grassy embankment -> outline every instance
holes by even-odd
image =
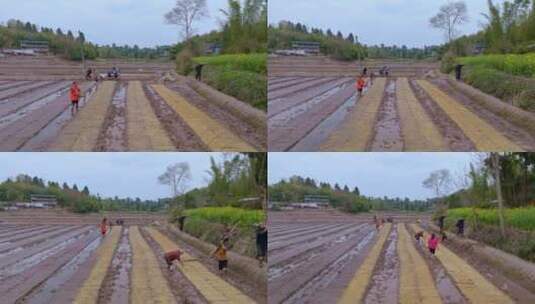
[[[201,57],[192,58],[195,64],[204,64],[203,75],[203,82],[204,82],[220,91],[225,93],[249,104],[261,110],[267,111],[267,54],[234,54],[232,55],[225,55]]]
[[[255,241],[255,225],[265,221],[266,216],[264,210],[254,210],[229,207],[205,207],[207,208],[190,209],[183,212],[187,217],[184,228],[185,232],[205,241],[215,245],[219,242],[225,227],[236,227],[235,234],[231,239],[230,243],[233,250],[243,255],[254,256],[256,248]]]
[[[527,53],[529,54],[517,55],[512,54],[504,55],[490,55],[458,58],[457,62],[465,65],[464,80],[469,84],[488,94],[492,95],[521,108],[535,113],[535,53]]]
[[[499,229],[499,221],[498,214],[496,209],[486,209],[458,208],[448,210],[448,213],[445,224],[447,229],[454,231],[456,221],[461,218],[465,218],[467,227],[466,232],[467,236],[518,256],[526,260],[535,261],[535,207],[525,207],[523,208],[506,209],[504,215],[506,227],[506,237],[501,239]]]

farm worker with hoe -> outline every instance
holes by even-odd
[[[75,109],[78,111],[78,105],[81,94],[81,90],[76,81],[74,81],[71,86],[70,88],[70,92],[71,108],[71,113],[74,113]]]
[[[220,272],[226,273],[228,267],[227,250],[227,249],[222,241],[213,253],[213,255],[218,262],[218,268]]]
[[[176,260],[180,263],[182,263],[181,256],[183,253],[183,252],[177,249],[178,250],[171,251],[164,254],[164,258],[168,266],[168,270],[172,270],[172,266],[174,261]]]
[[[430,238],[428,240],[428,248],[431,253],[431,254],[435,255],[435,253],[438,247],[439,242],[439,238],[433,233],[432,233]]]
[[[363,76],[361,74],[358,79],[356,83],[356,87],[358,92],[358,96],[361,97],[365,86],[366,86],[366,82]]]
[[[266,255],[268,247],[268,233],[267,228],[265,224],[260,224],[257,228],[256,235],[257,257],[259,264],[260,267],[264,267],[263,266],[266,260]]]

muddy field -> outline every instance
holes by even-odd
[[[430,63],[406,62],[368,62],[361,64],[344,64],[324,58],[269,58],[268,113],[269,151],[526,151],[535,149],[535,136],[523,127],[521,122],[502,113],[496,113],[470,98],[467,94],[456,89],[451,80],[434,72],[437,67]],[[390,67],[389,78],[375,78],[372,84],[369,80],[363,96],[359,98],[355,91],[355,78],[365,65],[377,76],[380,68],[386,64]]]
[[[126,222],[124,226],[114,226],[106,236],[102,237],[96,224],[87,224],[92,218],[98,223],[97,216],[80,216],[63,214],[66,223],[59,224],[54,212],[41,212],[43,216],[36,217],[35,212],[23,212],[19,214],[0,214],[0,292],[3,303],[200,303],[266,303],[265,295],[248,285],[246,280],[237,281],[232,268],[226,276],[217,273],[215,261],[198,250],[173,237],[166,229],[157,224],[166,218],[156,215],[151,218],[144,214],[112,213],[106,215],[112,220],[120,218]],[[182,264],[175,263],[173,271],[169,271],[163,257],[164,252],[179,249],[185,251]],[[34,223],[29,216],[40,219]]]
[[[0,59],[0,151],[260,151],[266,149],[266,140],[259,130],[234,114],[233,110],[219,106],[184,82],[160,84],[160,80],[163,74],[173,69],[169,64],[133,63],[117,63],[122,72],[120,81],[93,82],[80,80],[81,66],[51,58],[9,58]],[[71,112],[68,90],[72,80],[79,80],[82,92],[79,112]],[[87,64],[103,71],[107,63],[96,62]]]
[[[268,279],[269,303],[436,303],[534,303],[535,291],[527,289],[489,265],[469,259],[464,252],[446,241],[440,245],[437,255],[433,256],[412,237],[416,230],[425,229],[429,216],[418,214],[384,214],[383,216],[393,218],[393,224],[387,223],[378,230],[372,222],[372,215],[349,216],[334,212],[306,211],[274,212],[269,214],[270,230],[268,257],[269,262]],[[417,218],[423,223],[423,228],[416,225]]]

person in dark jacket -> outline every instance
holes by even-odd
[[[202,64],[198,64],[195,68],[196,73],[196,77],[195,75],[196,80],[201,81],[202,79],[202,72],[204,65]]]
[[[256,235],[257,257],[260,267],[264,267],[263,266],[266,261],[268,245],[268,233],[267,228],[264,223],[257,226]]]
[[[463,234],[464,236],[464,230],[465,220],[463,219],[459,219],[456,224],[457,230],[457,234],[462,236]]]

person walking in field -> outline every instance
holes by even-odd
[[[218,262],[218,268],[220,272],[226,273],[228,267],[227,250],[227,249],[222,241],[213,253],[213,255]]]
[[[71,103],[71,113],[73,114],[76,109],[76,113],[77,112],[79,108],[78,103],[79,105],[79,100],[81,95],[81,91],[76,81],[74,81],[71,86],[70,89],[70,94],[69,92]]]
[[[428,248],[431,254],[435,255],[436,250],[438,249],[439,239],[433,232],[428,240]]]
[[[196,80],[201,81],[202,79],[202,72],[204,65],[202,64],[198,64],[195,68],[196,73],[196,77],[195,75]]]
[[[374,81],[375,77],[375,73],[374,72],[370,72],[370,76],[369,79],[370,79],[369,81],[369,85],[370,87],[373,86]]]
[[[260,224],[257,228],[256,235],[257,257],[257,258],[259,262],[259,266],[262,267],[266,261],[267,252],[268,246],[268,233],[267,228],[264,224]]]
[[[358,94],[358,97],[362,97],[363,91],[366,85],[366,82],[363,76],[360,76],[357,81],[356,86]]]
[[[169,270],[172,270],[172,267],[173,263],[175,260],[179,262],[180,263],[182,263],[181,256],[184,253],[178,249],[176,250],[167,252],[164,254],[164,258],[167,264]]]
[[[107,218],[103,218],[100,225],[100,230],[103,237],[107,234],[108,230],[108,222]]]

